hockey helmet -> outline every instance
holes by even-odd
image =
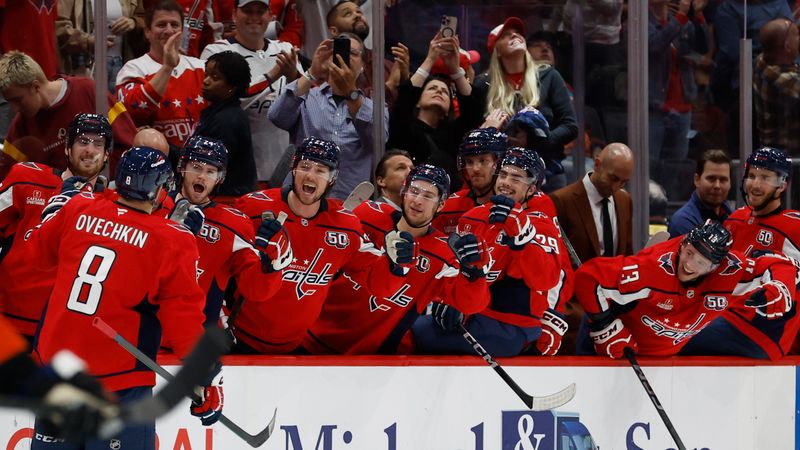
[[[510,134],[511,130],[518,128],[524,130],[528,135],[528,139],[529,145],[535,145],[537,141],[545,140],[549,137],[550,133],[549,123],[543,114],[537,109],[529,106],[524,108],[518,112],[510,119],[506,128],[506,133]]]
[[[783,150],[772,147],[763,147],[751,153],[744,166],[744,179],[746,179],[750,168],[757,167],[775,172],[784,181],[790,177],[792,168],[792,160]]]
[[[197,135],[189,138],[184,147],[181,151],[178,164],[178,174],[182,173],[185,169],[188,161],[198,161],[208,164],[217,168],[219,172],[218,183],[224,181],[226,169],[228,161],[228,152],[223,143],[218,140]]]
[[[518,167],[526,171],[530,177],[529,184],[533,184],[539,187],[545,178],[545,163],[535,150],[519,147],[509,147],[497,165],[495,175],[499,175],[500,171],[503,166],[510,165]]]
[[[507,147],[507,135],[491,127],[489,128],[482,128],[473,130],[467,133],[459,146],[457,157],[457,166],[458,170],[462,170],[466,168],[465,156],[486,154],[489,153],[494,154],[497,158],[501,157]]]
[[[170,191],[173,178],[173,173],[165,156],[162,152],[149,147],[133,147],[123,154],[118,164],[116,176],[116,189],[121,197],[134,200],[154,200],[160,186]]]
[[[707,220],[703,225],[694,228],[683,238],[683,243],[689,243],[715,265],[720,263],[727,255],[732,243],[732,238],[730,232],[718,221]]]
[[[67,142],[68,149],[72,147],[76,139],[81,135],[87,133],[94,133],[103,137],[105,141],[105,151],[108,152],[111,150],[113,143],[113,132],[110,124],[106,117],[97,114],[87,113],[79,113],[73,118],[68,127]]]
[[[444,169],[430,164],[422,164],[412,168],[405,181],[401,195],[405,195],[410,186],[413,181],[418,180],[426,181],[436,186],[439,194],[439,202],[443,202],[449,194],[450,184],[450,177]]]

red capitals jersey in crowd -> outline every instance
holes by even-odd
[[[206,318],[206,325],[217,323],[229,278],[234,277],[236,281],[238,292],[252,302],[263,301],[275,294],[281,285],[281,272],[265,273],[262,269],[261,260],[254,246],[255,233],[248,217],[236,209],[213,202],[202,209],[205,216],[204,224],[196,240],[200,257],[198,265],[199,284],[206,296],[205,314]]]
[[[68,125],[78,113],[93,113],[95,109],[95,83],[92,79],[80,77],[63,77],[68,86],[63,96],[51,106],[41,109],[34,117],[26,118],[19,114],[15,115],[10,125],[2,151],[8,157],[17,162],[29,161],[42,163],[62,170],[66,169],[65,149]],[[108,120],[112,127],[114,145],[109,161],[112,176],[117,161],[124,151],[131,147],[136,130],[133,120],[123,104],[116,101],[109,93],[107,97],[109,107]],[[4,171],[0,166],[0,180],[10,168],[9,164]],[[29,141],[23,145],[24,139]]]
[[[41,67],[46,77],[50,79],[56,76],[58,68],[56,39],[55,34],[57,15],[57,0],[38,0],[34,1],[0,0],[0,55],[13,50],[19,50],[32,57]]]
[[[490,202],[472,209],[462,216],[458,223],[458,233],[471,232],[481,237],[496,261],[486,278],[491,284],[492,293],[491,304],[480,313],[499,321],[523,327],[532,327],[539,326],[539,319],[548,307],[546,292],[561,283],[561,263],[557,239],[558,234],[550,218],[539,212],[526,210],[530,221],[536,229],[535,239],[521,250],[515,251],[499,242],[504,235],[501,223],[489,224],[489,217],[493,203]]]
[[[182,226],[160,217],[140,212],[102,197],[84,193],[74,197],[56,214],[31,233],[30,240],[32,260],[44,269],[57,268],[57,273],[34,351],[45,364],[57,351],[66,348],[87,362],[90,373],[98,377],[106,388],[111,391],[154,384],[154,373],[137,363],[136,359],[111,339],[104,336],[92,326],[93,318],[99,317],[151,358],[155,358],[163,333],[165,342],[181,357],[186,356],[202,332],[204,296],[197,283],[197,265],[198,255],[194,236]]]
[[[471,282],[461,275],[455,256],[447,244],[447,237],[431,227],[426,235],[414,239],[419,251],[415,267],[411,269],[405,281],[397,291],[386,297],[376,297],[366,288],[352,279],[346,272],[333,283],[319,318],[309,330],[302,346],[313,354],[345,353],[356,354],[390,354],[398,352],[398,347],[402,338],[419,315],[423,314],[428,304],[434,300],[451,304],[467,315],[478,312],[486,306],[489,298],[488,288],[484,278]],[[395,229],[401,213],[388,204],[369,201],[361,204],[353,212],[359,218],[366,233],[377,246],[382,247],[385,234]]]
[[[138,58],[128,61],[118,73],[116,90],[120,101],[124,103],[130,112],[136,125],[141,126],[149,125],[163,133],[170,144],[181,147],[192,133],[200,117],[200,112],[208,105],[201,94],[205,62],[193,57],[181,56],[179,64],[173,70],[163,95],[159,95],[149,82],[161,67],[161,63],[154,60],[148,53]]]
[[[283,271],[283,282],[277,294],[268,301],[259,303],[246,303],[242,309],[236,324],[237,338],[260,353],[273,354],[290,352],[300,345],[309,328],[319,316],[335,275],[341,268],[356,282],[365,287],[379,297],[390,297],[405,281],[405,277],[392,275],[388,258],[369,240],[356,216],[342,209],[341,201],[322,199],[318,214],[309,219],[299,217],[292,212],[287,202],[289,187],[281,189],[277,188],[248,194],[237,201],[236,207],[250,217],[255,230],[260,225],[262,211],[271,211],[277,216],[281,211],[289,215],[284,224],[291,240],[294,262]]]
[[[789,257],[800,263],[800,212],[780,209],[766,216],[754,216],[750,206],[744,206],[731,214],[724,224],[731,232],[733,240],[732,249],[739,250],[749,257],[755,252],[766,250]],[[765,351],[771,359],[776,359],[789,353],[800,326],[800,318],[795,307],[781,318],[769,320],[758,315],[750,308],[734,306],[725,312],[723,317]]]
[[[59,190],[62,182],[60,172],[50,167],[40,164],[26,162],[14,165],[8,175],[0,184],[0,233],[2,237],[0,265],[0,311],[17,329],[20,333],[30,337],[34,335],[43,309],[52,287],[52,278],[44,276],[28,252],[29,245],[25,239],[26,232],[36,226],[41,220],[42,211],[50,197]]]
[[[448,235],[456,230],[460,218],[468,211],[479,205],[471,189],[465,188],[450,195],[445,202],[444,206],[432,223],[435,228]]]
[[[795,285],[796,271],[794,265],[784,257],[747,258],[740,252],[732,250],[715,271],[692,283],[684,284],[678,281],[676,260],[683,237],[678,237],[646,249],[633,256],[602,257],[594,258],[582,265],[575,273],[575,295],[590,317],[602,312],[622,308],[630,310],[618,315],[638,343],[638,353],[643,355],[664,356],[677,354],[689,340],[729,307],[742,307],[747,296],[769,280],[778,280],[789,286]]]

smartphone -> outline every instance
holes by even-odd
[[[336,58],[336,55],[340,55],[345,64],[349,67],[350,52],[351,42],[348,37],[339,37],[333,39],[333,59],[334,63],[338,66],[339,65],[338,58]]]
[[[451,16],[443,15],[441,21],[440,32],[440,36],[444,38],[451,37],[455,37],[457,29],[457,24],[458,20],[456,16]]]

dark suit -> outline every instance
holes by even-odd
[[[570,241],[581,262],[602,255],[597,232],[598,227],[595,223],[589,201],[588,195],[582,180],[578,181],[549,194],[556,207],[559,222]],[[630,195],[626,192],[621,190],[613,194],[617,227],[617,245],[614,255],[633,255],[632,238],[632,201]]]

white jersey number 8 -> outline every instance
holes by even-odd
[[[67,304],[67,309],[91,316],[96,313],[103,291],[103,283],[108,276],[116,256],[114,251],[103,247],[91,246],[87,250],[82,258],[78,272],[71,289]]]

